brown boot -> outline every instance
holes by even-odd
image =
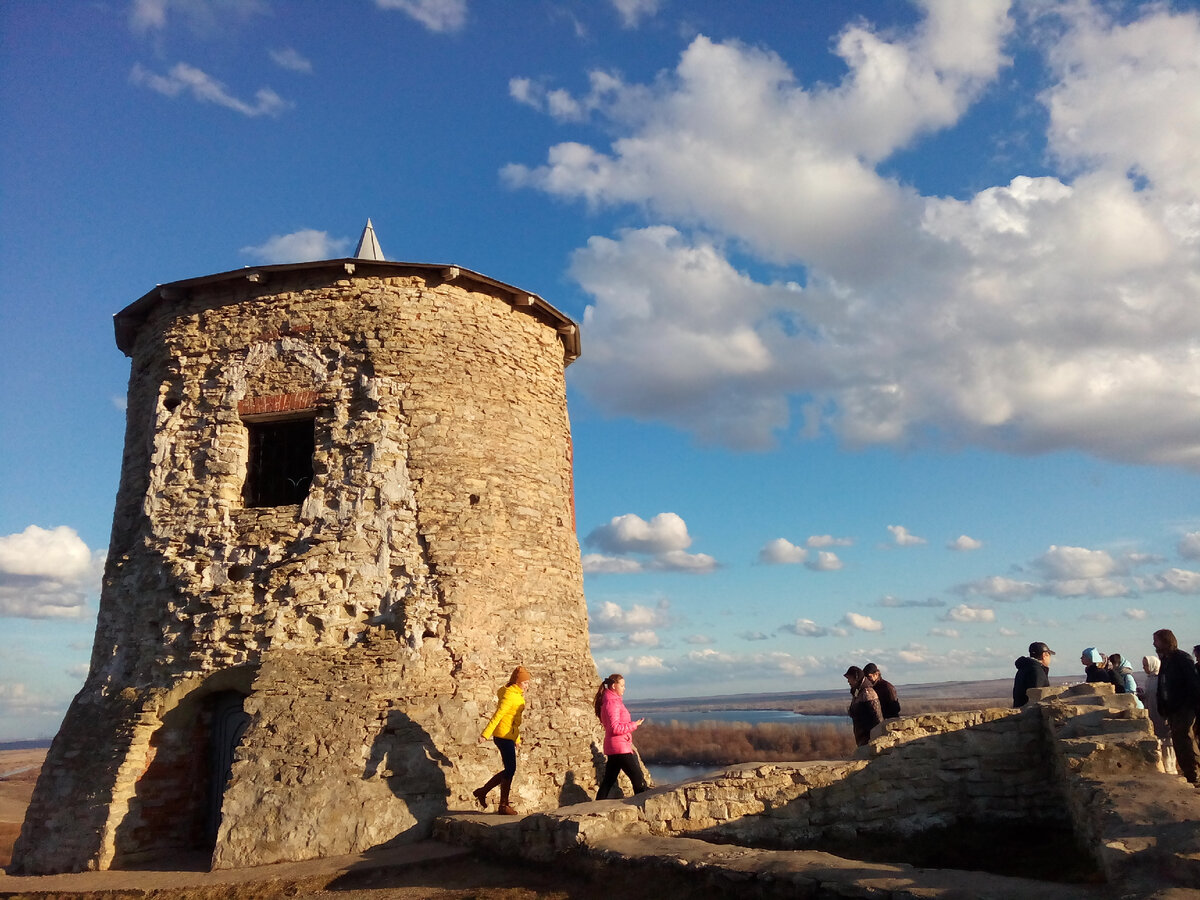
[[[471,792],[481,808],[487,809],[487,796],[493,788],[504,782],[504,773],[501,771],[493,776],[485,785]]]
[[[511,780],[506,778],[500,784],[500,800],[498,808],[498,813],[502,815],[518,815],[519,813],[509,803]]]

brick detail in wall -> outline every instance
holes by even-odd
[[[316,405],[318,395],[316,391],[304,391],[300,392],[242,399],[238,404],[238,412],[240,416],[293,412],[313,409]]]

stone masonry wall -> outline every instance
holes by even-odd
[[[1062,789],[1057,783],[1040,718],[1011,710],[991,709],[888,720],[881,728],[863,758],[842,762],[748,765],[733,767],[718,776],[632,801],[639,810],[638,825],[655,836],[700,833],[717,840],[787,849],[807,847],[826,840],[844,841],[858,835],[913,835],[940,826],[973,821],[1067,824],[1068,819]]]
[[[589,803],[528,817],[511,827],[488,827],[488,821],[471,815],[439,818],[434,835],[445,841],[537,860],[561,858],[561,854],[599,854],[627,839],[700,837],[724,844],[799,850],[831,844],[853,848],[856,841],[902,839],[940,828],[1006,824],[1068,831],[1097,874],[1112,883],[1159,882],[1171,868],[1183,883],[1200,885],[1196,830],[1187,822],[1175,822],[1162,800],[1138,801],[1138,794],[1161,798],[1180,792],[1178,780],[1164,774],[1147,715],[1132,695],[1116,695],[1112,686],[1084,684],[1031,690],[1029,704],[1020,710],[995,709],[902,718],[885,722],[853,761],[744,764],[702,778],[624,799]],[[1150,896],[1136,891],[1121,896]]]
[[[242,865],[359,849],[399,834],[426,834],[432,812],[469,799],[469,791],[500,766],[493,747],[475,742],[502,685],[518,662],[534,673],[514,803],[544,809],[595,785],[593,754],[598,731],[590,707],[594,679],[574,524],[563,348],[555,328],[490,283],[439,280],[426,271],[360,264],[354,277],[333,278],[325,271],[272,272],[264,283],[232,278],[196,287],[151,308],[133,343],[125,452],[90,673],[50,752],[13,857],[16,870],[33,873],[107,867],[156,848],[146,835],[172,781],[160,754],[174,743],[161,729],[195,729],[204,696],[223,689],[245,694],[250,720],[226,795],[215,859],[220,865]],[[315,432],[312,485],[299,505],[248,510],[242,500],[248,453],[247,421],[267,415],[312,416]],[[157,757],[164,774],[148,786]]]

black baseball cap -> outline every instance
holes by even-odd
[[[1043,642],[1034,642],[1029,645],[1029,656],[1034,658],[1039,657],[1044,654],[1057,655],[1048,646],[1048,645]]]

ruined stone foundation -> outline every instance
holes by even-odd
[[[118,345],[132,358],[125,451],[90,672],[51,748],[14,853],[12,873],[33,874],[108,868],[171,850],[211,849],[215,867],[245,866],[358,851],[389,840],[425,837],[437,814],[474,805],[470,792],[501,766],[495,748],[477,740],[514,665],[533,672],[513,802],[521,811],[552,808],[595,790],[598,731],[590,704],[594,682],[573,513],[570,439],[563,366],[579,353],[575,325],[539,298],[462,269],[360,260],[336,260],[233,272],[158,287],[116,316]]]

